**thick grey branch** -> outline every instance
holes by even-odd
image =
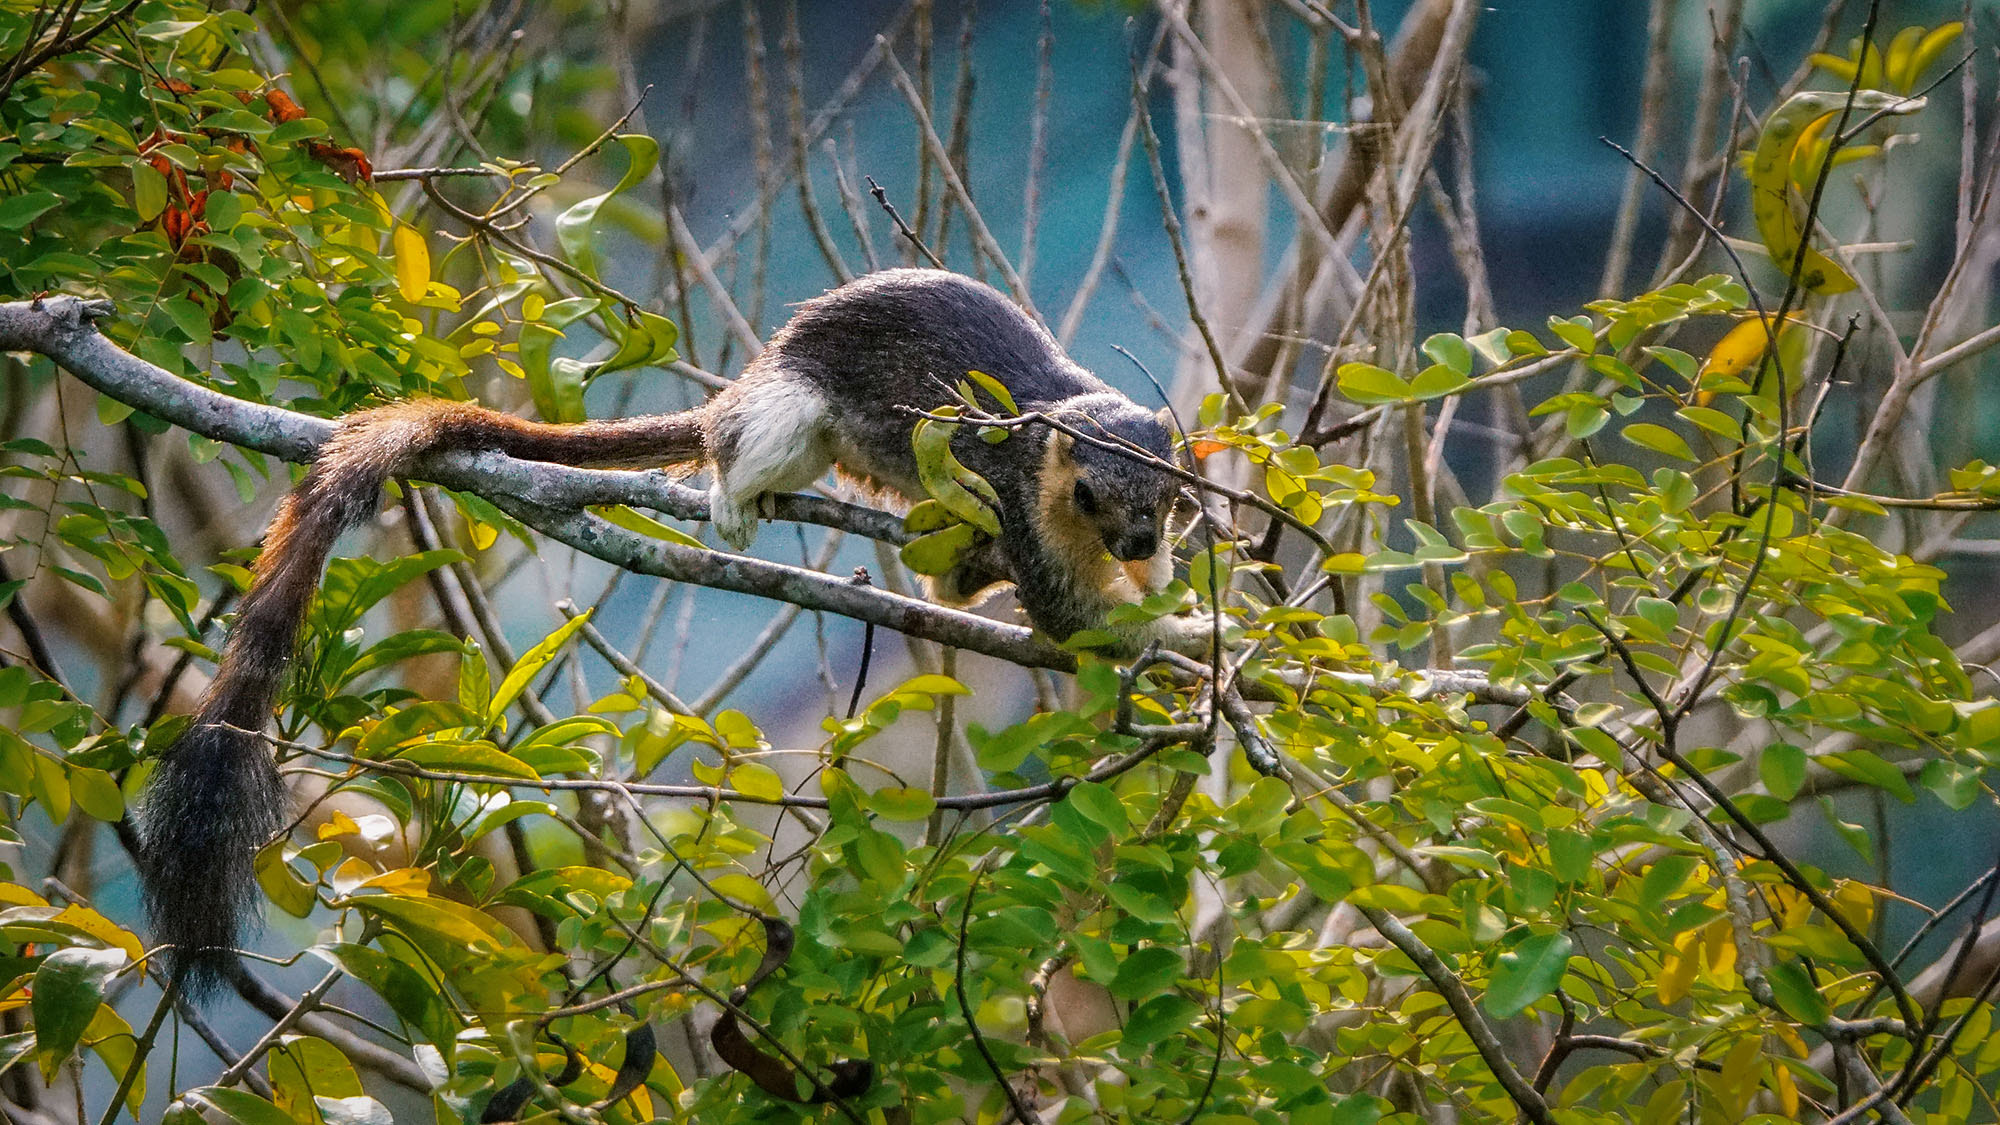
[[[631,571],[826,611],[1025,666],[1073,672],[1075,657],[1026,629],[794,566],[655,540],[633,534],[585,510],[590,505],[622,504],[651,509],[679,519],[707,520],[707,495],[660,470],[624,471],[583,469],[517,459],[491,451],[444,453],[425,458],[412,475],[453,489],[480,494],[523,523],[575,549]],[[235,398],[186,381],[124,350],[95,330],[95,321],[114,314],[112,303],[64,296],[29,302],[0,302],[0,350],[44,354],[104,395],[211,439],[298,463],[310,461],[336,428],[333,421]],[[777,519],[828,526],[891,544],[908,539],[899,516],[813,496],[775,496],[774,514]],[[1520,703],[1527,691],[1493,684],[1476,672],[1429,672],[1416,675],[1415,685],[1363,676],[1335,676],[1379,696],[1466,693],[1479,703]],[[1242,683],[1245,698],[1268,701],[1274,697],[1263,684]]]

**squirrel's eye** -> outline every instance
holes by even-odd
[[[1095,515],[1097,511],[1097,500],[1092,489],[1086,482],[1079,480],[1074,487],[1074,501],[1079,510],[1086,515]]]

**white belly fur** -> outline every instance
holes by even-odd
[[[711,492],[711,516],[720,535],[741,550],[754,538],[759,501],[768,493],[796,491],[808,486],[828,472],[833,460],[827,403],[810,385],[796,379],[774,378],[743,387],[731,411],[740,422],[729,463],[716,466]]]

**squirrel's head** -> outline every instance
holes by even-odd
[[[1043,483],[1049,503],[1094,530],[1113,559],[1129,562],[1151,558],[1160,550],[1167,518],[1178,492],[1177,478],[1123,450],[1110,449],[1056,430],[1051,436]],[[1066,415],[1063,420],[1079,431],[1172,464],[1174,457],[1169,432],[1159,418],[1120,398],[1108,407]]]

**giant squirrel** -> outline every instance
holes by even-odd
[[[519,458],[579,466],[708,465],[712,523],[739,550],[749,545],[764,496],[809,486],[832,468],[875,489],[912,501],[925,496],[911,442],[916,414],[950,404],[967,371],[981,371],[1003,383],[1022,412],[1042,412],[1103,445],[1045,426],[1024,426],[995,444],[964,425],[953,439],[954,455],[993,487],[1001,533],[931,585],[942,601],[969,602],[998,581],[1012,581],[1030,621],[1059,641],[1085,629],[1108,629],[1129,649],[1153,641],[1188,652],[1207,647],[1208,622],[1170,616],[1132,627],[1109,624],[1110,610],[1167,584],[1173,563],[1164,527],[1178,490],[1173,476],[1145,460],[1173,461],[1170,434],[1160,419],[1072,362],[1043,328],[988,285],[940,270],[899,269],[870,274],[804,303],[738,379],[702,407],[680,413],[567,425],[530,422],[464,402],[407,401],[347,416],[280,507],[268,530],[217,672],[184,734],[161,755],[141,808],[140,877],[156,938],[170,946],[173,973],[192,994],[210,989],[233,962],[238,935],[259,913],[254,854],[287,824],[287,800],[274,763],[260,739],[325,562],[341,533],[372,515],[382,486],[432,452],[493,449]]]

